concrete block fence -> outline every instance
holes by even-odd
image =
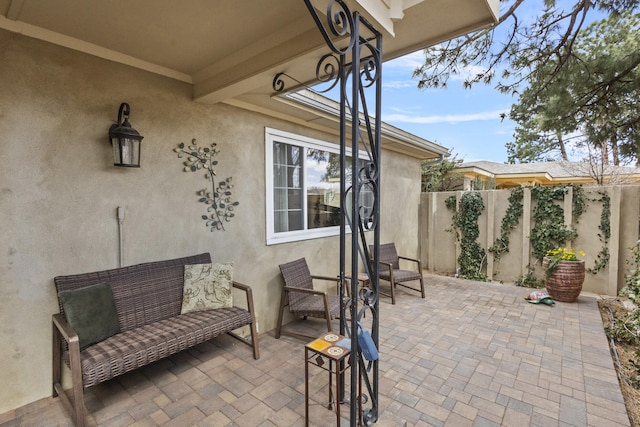
[[[640,186],[608,186],[604,187],[584,187],[587,210],[577,219],[572,216],[573,190],[569,189],[563,201],[556,202],[563,208],[565,224],[570,224],[577,230],[578,236],[574,242],[566,244],[585,252],[586,268],[593,267],[604,244],[600,236],[599,228],[603,208],[601,192],[606,192],[610,201],[610,224],[611,236],[607,244],[610,256],[608,265],[595,274],[587,274],[582,291],[598,294],[615,296],[624,285],[624,276],[629,268],[628,261],[632,258],[629,249],[639,240],[640,208]],[[530,188],[525,188],[523,196],[523,213],[509,237],[509,251],[502,254],[499,261],[488,250],[500,236],[502,220],[509,205],[510,189],[478,191],[482,197],[484,208],[478,220],[480,235],[477,241],[487,253],[483,271],[491,280],[512,283],[527,273],[529,264],[534,267],[537,277],[543,278],[541,265],[532,254],[530,235],[535,223],[532,213],[536,202],[532,198]],[[453,195],[459,201],[464,191],[450,192],[422,193],[419,213],[421,258],[424,268],[434,272],[454,275],[458,267],[457,260],[460,249],[455,237],[455,233],[451,231],[453,211],[447,208],[445,201]]]

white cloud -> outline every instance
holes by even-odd
[[[384,68],[388,70],[399,71],[403,71],[411,73],[417,68],[423,65],[425,59],[423,51],[421,50],[416,52],[403,56],[387,62],[384,64]],[[459,68],[457,74],[452,74],[450,78],[454,81],[460,81],[469,80],[476,77],[476,75],[484,73],[487,68],[477,65],[470,65],[468,66]]]
[[[399,114],[400,115],[407,115],[412,114],[420,108],[419,106],[415,105],[410,105],[404,106],[403,104],[402,108],[401,108],[397,106],[390,106],[389,109]]]
[[[415,81],[409,80],[399,80],[385,81],[383,78],[383,88],[390,89],[394,89],[413,88],[417,87],[417,83]]]
[[[455,123],[475,121],[497,120],[501,119],[501,114],[508,114],[509,110],[505,109],[503,110],[498,110],[475,113],[465,114],[440,115],[428,116],[415,116],[403,114],[395,114],[383,115],[382,120],[386,122],[424,124],[447,123]]]

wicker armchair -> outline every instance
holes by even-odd
[[[285,306],[289,304],[289,311],[296,316],[322,318],[326,319],[328,332],[332,330],[331,320],[339,317],[340,309],[340,300],[338,295],[329,295],[325,292],[313,289],[313,279],[332,281],[338,282],[338,277],[331,277],[311,275],[305,259],[302,258],[279,266],[285,283],[282,292],[277,327],[275,336],[279,339],[281,334],[313,339],[315,336],[303,334],[282,328],[283,316]]]
[[[401,256],[398,255],[394,243],[380,244],[379,263],[379,279],[390,282],[392,304],[395,304],[395,292],[396,284],[412,290],[421,292],[421,297],[425,299],[425,294],[424,285],[420,260]],[[417,264],[417,271],[400,269],[400,259],[412,262]],[[420,285],[419,289],[406,285],[405,282],[419,281]],[[369,249],[372,254],[374,249],[371,245]]]

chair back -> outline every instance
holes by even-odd
[[[309,289],[313,289],[313,284],[312,277],[305,258],[300,258],[300,259],[279,265],[281,273],[283,277],[286,286]],[[307,295],[302,293],[290,292],[289,295],[289,303],[291,308],[295,308],[297,304],[301,302]]]
[[[393,269],[399,269],[399,258],[394,243],[388,243],[386,244],[380,244],[379,255],[379,261],[391,264]]]

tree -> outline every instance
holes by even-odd
[[[575,103],[572,109],[577,112],[577,117],[589,141],[601,149],[605,163],[608,159],[609,148],[615,165],[620,164],[621,158],[639,160],[640,141],[637,130],[640,123],[640,107],[637,101],[640,96],[640,13],[625,12],[595,23],[586,30],[583,42],[579,45],[578,58],[583,59],[584,65],[577,81],[573,82],[575,94],[583,94],[575,97]]]
[[[524,5],[534,5],[534,1],[516,0],[500,0],[503,6],[497,26],[469,34],[429,48],[425,50],[425,63],[414,71],[414,76],[419,79],[418,88],[434,88],[446,86],[450,77],[461,74],[468,68],[476,71],[474,75],[464,80],[464,86],[469,88],[474,84],[479,82],[490,83],[494,80],[496,73],[500,71],[500,77],[496,87],[501,91],[516,93],[521,84],[525,83],[530,73],[536,70],[539,65],[546,63],[551,56],[558,56],[557,65],[548,76],[548,82],[553,79],[573,53],[573,47],[579,32],[594,13],[603,13],[614,15],[638,8],[640,0],[575,0],[571,9],[565,12],[557,0],[543,0],[544,8],[536,17],[530,18],[531,10],[525,10]]]
[[[565,144],[566,135],[571,135],[575,145],[582,148],[593,160],[593,148],[600,151],[600,158],[607,166],[610,158],[615,165],[620,164],[621,158],[637,158],[634,148],[638,146],[637,135],[634,131],[640,122],[640,110],[636,101],[640,92],[640,15],[627,12],[620,14],[612,14],[606,19],[595,22],[580,32],[571,56],[552,81],[544,83],[547,77],[557,66],[558,57],[551,57],[547,63],[540,66],[529,77],[529,84],[512,107],[509,117],[518,123],[515,135],[515,142],[507,145],[510,162],[538,160],[556,150],[560,152],[561,160],[568,160]],[[529,155],[532,149],[537,156]]]
[[[577,128],[576,123],[589,122],[582,130],[590,142],[618,140],[619,154],[638,156],[637,121],[631,113],[625,121],[600,121],[600,126],[596,126],[598,116],[602,118],[607,111],[619,109],[621,118],[632,105],[637,93],[629,90],[629,79],[637,79],[639,48],[625,50],[638,41],[638,30],[629,25],[625,39],[626,47],[613,52],[613,57],[597,59],[594,63],[605,68],[582,68],[582,74],[577,74],[582,60],[580,49],[601,53],[604,47],[615,47],[615,38],[624,34],[623,30],[607,37],[607,30],[614,20],[638,11],[640,0],[543,0],[543,7],[537,15],[531,17],[531,11],[524,6],[537,6],[533,0],[502,0],[503,10],[498,24],[493,28],[482,30],[425,50],[425,62],[413,72],[419,88],[446,87],[450,78],[470,70],[476,71],[464,81],[464,87],[469,88],[480,82],[490,84],[497,80],[495,86],[500,92],[529,97],[528,107],[536,107],[541,99],[547,100],[546,112],[521,122],[522,132],[512,145],[513,153],[525,152],[524,159],[541,159],[546,153],[527,147],[526,133],[538,134],[545,145],[557,148],[562,155],[562,146],[552,142],[565,141],[570,129]],[[589,22],[602,15],[610,17],[589,31],[583,31]],[[569,90],[561,91],[562,84],[575,83]],[[531,116],[531,111],[523,107],[520,115]],[[563,107],[569,99],[574,113]],[[552,118],[559,126],[544,122]],[[566,12],[563,6],[567,4],[572,6]],[[574,110],[581,105],[590,108]],[[590,78],[600,75],[600,80]],[[630,55],[622,56],[623,50]]]
[[[447,191],[457,189],[463,181],[462,173],[452,172],[463,162],[454,156],[450,159],[445,158],[434,161],[424,161],[422,164],[422,192],[430,192]]]
[[[596,147],[587,144],[587,154],[578,162],[571,162],[563,163],[564,169],[576,176],[587,176],[593,179],[596,185],[627,185],[636,183],[635,177],[636,169],[615,164],[611,164],[603,158],[603,152]]]
[[[557,150],[561,159],[567,161],[568,157],[564,141],[561,134],[547,134],[536,132],[532,129],[532,124],[525,124],[516,126],[515,141],[506,143],[506,147],[508,156],[508,163],[531,163],[547,161],[555,159]]]

